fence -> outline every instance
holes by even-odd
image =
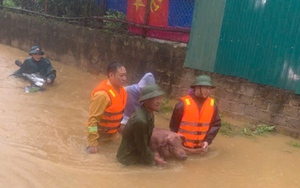
[[[51,4],[47,1],[44,1],[44,4],[34,4],[33,7],[23,7],[24,9],[13,8],[9,7],[1,6],[12,11],[17,11],[28,14],[33,14],[53,19],[66,21],[66,22],[99,29],[105,29],[130,35],[135,35],[152,38],[161,39],[172,41],[187,43],[189,39],[190,31],[192,20],[195,0],[95,0],[86,1],[85,6],[70,4],[63,9],[55,4]]]
[[[145,25],[158,27],[167,29],[165,31],[161,31],[150,29],[142,29],[138,27],[132,26],[128,28],[131,33],[148,36],[146,37],[158,38],[175,41],[188,42],[189,38],[189,32],[191,25],[193,14],[194,4],[194,0],[107,0],[106,5],[107,9],[109,9],[121,12],[125,14],[128,21],[136,23]],[[184,32],[171,32],[175,28],[182,28]]]

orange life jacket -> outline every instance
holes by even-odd
[[[197,148],[201,147],[203,139],[204,139],[210,127],[210,125],[214,111],[214,99],[208,97],[204,102],[200,111],[196,103],[192,97],[188,95],[188,96],[183,97],[180,99],[184,101],[184,113],[180,124],[178,133],[183,135],[186,137],[186,141],[184,142],[184,146],[186,147],[193,148]]]
[[[117,131],[120,125],[120,123],[123,117],[123,114],[126,103],[127,95],[126,90],[122,86],[118,92],[114,89],[112,85],[107,85],[108,79],[107,79],[103,81],[93,90],[91,97],[97,92],[101,90],[103,90],[107,92],[109,96],[111,101],[111,105],[105,109],[105,111],[102,116],[100,122],[98,122],[98,130],[99,132],[103,132],[111,134],[113,134],[117,133]]]

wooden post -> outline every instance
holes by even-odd
[[[145,15],[144,20],[144,25],[148,25],[149,20],[150,16],[150,12],[151,0],[148,0],[147,2]],[[148,29],[144,28],[143,31],[142,37],[145,38],[146,38],[147,30]]]
[[[106,13],[106,0],[101,0],[100,3],[100,4],[96,5],[97,7],[97,12],[98,10],[97,15],[97,16],[104,17],[104,16]],[[97,23],[98,21],[98,25],[95,27],[99,28],[102,28],[103,26],[103,20],[98,20]]]
[[[45,3],[44,6],[44,13],[47,14],[48,14],[48,0],[45,0],[44,3]]]

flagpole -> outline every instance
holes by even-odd
[[[147,26],[149,21],[150,16],[150,12],[151,0],[147,0],[147,2],[145,14],[144,21],[144,25]],[[145,38],[146,38],[147,30],[148,29],[144,28],[143,31],[142,37]]]

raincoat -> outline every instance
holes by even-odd
[[[117,157],[118,161],[125,165],[140,164],[144,164],[149,165],[154,164],[154,153],[150,150],[149,146],[154,126],[154,116],[148,112],[143,105],[135,111],[125,127],[123,133],[122,140],[117,153]]]
[[[126,124],[128,120],[132,114],[135,110],[136,109],[142,105],[143,104],[138,102],[138,101],[140,97],[140,89],[146,86],[147,85],[156,83],[154,77],[152,73],[146,73],[140,81],[136,84],[130,85],[125,87],[127,94],[127,98],[126,105],[124,111],[123,119],[121,123],[122,124]]]
[[[56,72],[53,68],[51,64],[50,60],[47,59],[42,57],[39,61],[35,61],[32,57],[28,57],[30,58],[27,58],[18,70],[13,73],[13,75],[21,77],[23,77],[23,73],[29,74],[36,73],[37,73],[45,79],[49,78],[51,81],[52,82],[55,80],[56,76]]]

